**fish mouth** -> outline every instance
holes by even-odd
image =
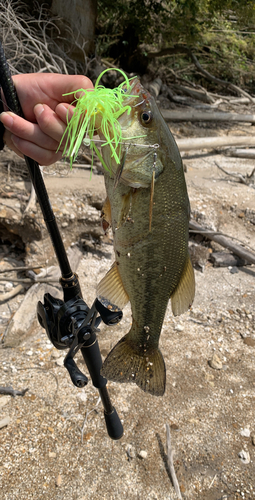
[[[144,88],[141,83],[139,79],[135,77],[133,81],[131,83],[129,94],[135,96],[139,95],[142,99],[142,101],[145,101],[151,97],[149,92],[146,90]]]
[[[126,84],[123,88],[123,90],[127,92],[127,96],[135,96],[139,95],[145,100],[150,96],[149,91],[145,90],[140,81],[138,77],[134,77],[130,82],[130,87],[127,87]]]

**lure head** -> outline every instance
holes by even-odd
[[[71,166],[77,155],[83,140],[96,153],[106,170],[114,175],[119,174],[119,181],[134,187],[149,187],[152,177],[157,178],[163,170],[166,158],[174,161],[174,153],[176,146],[168,128],[158,109],[154,99],[136,78],[129,80],[120,69],[126,80],[117,89],[108,89],[98,84],[103,72],[99,77],[95,85],[94,91],[81,89],[76,91],[75,109],[61,142],[65,139],[66,145],[64,151],[70,158]],[[93,139],[97,132],[102,142],[101,146],[102,156]]]

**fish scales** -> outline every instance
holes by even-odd
[[[135,382],[145,391],[155,395],[163,395],[165,388],[165,367],[162,355],[158,347],[160,335],[169,298],[178,290],[178,286],[181,281],[187,296],[185,306],[192,301],[194,293],[194,277],[189,265],[188,244],[189,203],[181,160],[176,144],[153,99],[148,95],[147,102],[134,112],[133,123],[139,114],[150,109],[153,113],[153,119],[156,124],[153,128],[143,127],[147,133],[146,140],[153,144],[158,143],[156,168],[159,172],[155,181],[153,200],[151,225],[149,219],[151,188],[150,182],[146,187],[134,187],[137,179],[134,165],[137,159],[137,151],[132,164],[132,150],[126,154],[130,157],[129,163],[125,164],[119,184],[115,189],[115,176],[105,172],[105,182],[110,208],[109,220],[112,227],[116,261],[114,270],[110,272],[115,279],[106,276],[99,285],[99,299],[107,299],[111,301],[114,291],[105,293],[107,281],[117,288],[122,286],[126,294],[126,301],[130,300],[132,312],[132,326],[127,335],[121,339],[105,360],[102,373],[108,378],[120,382]],[[144,161],[139,163],[139,168],[150,172],[152,179],[153,153],[144,157]],[[110,160],[105,153],[105,159]],[[116,280],[120,282],[116,287]],[[118,305],[118,299],[114,303]]]

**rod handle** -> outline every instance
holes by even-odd
[[[114,440],[118,440],[119,439],[123,436],[123,427],[118,415],[114,407],[113,407],[112,411],[113,412],[109,413],[104,412],[105,421],[109,437]]]

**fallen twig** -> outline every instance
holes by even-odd
[[[34,279],[26,278],[16,278],[0,277],[0,282],[7,282],[20,283],[31,284],[31,285],[35,283],[59,283],[59,279],[57,278],[47,278],[49,279],[43,278]]]
[[[252,174],[246,174],[244,177],[242,174],[238,173],[230,173],[223,169],[216,161],[214,162],[217,167],[227,175],[234,177],[238,179],[240,183],[247,185],[248,185],[251,183],[251,179],[254,175],[255,169],[254,167],[251,173]]]
[[[2,190],[0,194],[1,198],[5,198],[9,199],[12,198],[16,198],[22,201],[28,201],[28,196],[17,193],[7,193],[3,191]]]
[[[55,398],[55,394],[58,392],[59,386],[58,378],[57,376],[54,372],[49,370],[46,368],[44,368],[36,366],[32,367],[28,366],[28,367],[17,368],[17,371],[21,371],[32,370],[42,371],[48,375],[48,374],[50,375],[55,379],[56,383],[56,388],[54,396]]]
[[[176,138],[176,142],[178,147],[181,152],[186,151],[204,149],[211,149],[219,147],[230,146],[255,146],[255,136],[227,136],[225,137],[214,137],[194,138],[190,138],[180,139]]]
[[[240,158],[255,159],[255,150],[254,148],[246,149],[241,149],[231,148],[224,152],[228,156]]]
[[[8,205],[4,203],[0,202],[0,205],[4,207],[5,208],[10,208],[8,209],[15,211],[13,212],[18,212],[18,209],[14,207]]]
[[[166,448],[169,471],[174,488],[177,495],[178,499],[182,500],[182,496],[181,494],[179,485],[175,471],[173,461],[173,450],[171,446],[170,428],[168,424],[166,424]]]
[[[31,193],[29,198],[28,203],[24,211],[24,214],[29,212],[30,211],[34,211],[36,208],[36,194],[35,189],[33,183],[31,186]]]
[[[188,52],[191,59],[194,63],[197,68],[209,81],[213,81],[214,83],[219,84],[225,87],[227,87],[233,90],[239,94],[249,99],[250,102],[254,102],[254,98],[251,96],[246,92],[239,87],[230,82],[223,80],[220,79],[214,76],[204,69],[199,62],[196,56],[189,50]]]
[[[0,386],[0,394],[9,395],[14,396],[12,397],[19,396],[24,396],[25,394],[29,389],[27,388],[23,390],[16,390],[14,389],[10,386],[6,387]]]
[[[182,110],[174,110],[160,109],[161,113],[166,121],[208,121],[241,122],[255,123],[255,114],[242,114],[222,112],[217,111],[211,112],[204,112],[193,110],[184,111]]]
[[[178,90],[189,96],[193,98],[207,103],[212,104],[215,102],[212,96],[208,94],[208,93],[204,88],[200,89],[194,88],[193,89],[186,86],[181,85],[177,84],[172,85],[173,88],[178,91]]]
[[[8,292],[0,294],[0,303],[2,303],[8,300],[9,300],[15,296],[19,293],[22,292],[24,288],[23,285],[20,284],[18,285]],[[9,280],[12,281],[14,280]]]
[[[83,424],[81,431],[81,442],[83,445],[83,437],[87,421],[88,417],[88,415],[94,411],[97,412],[97,408],[101,400],[101,397],[99,396],[96,404],[92,410],[86,412],[85,418]]]
[[[3,273],[11,272],[24,271],[30,270],[39,269],[43,268],[43,265],[39,265],[37,266],[23,266],[10,268],[2,269],[0,270],[0,274]]]
[[[208,488],[208,489],[212,489],[211,488],[217,476],[217,473],[213,478],[213,479],[210,484]]]
[[[31,185],[31,191],[28,203],[24,211],[24,214],[27,213],[36,209],[36,202],[37,198],[35,189],[33,183]],[[42,179],[43,177],[43,166],[39,165],[38,167],[39,167],[41,173]]]

